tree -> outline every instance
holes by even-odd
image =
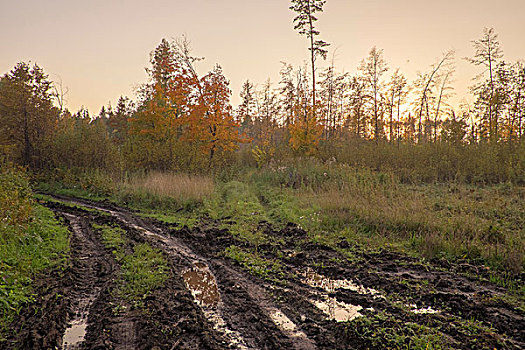
[[[363,72],[363,76],[367,84],[367,88],[372,101],[374,129],[374,137],[377,142],[381,136],[381,128],[382,121],[379,114],[381,108],[380,103],[383,84],[381,80],[381,77],[388,69],[386,62],[383,57],[383,50],[379,50],[374,46],[371,50],[367,59],[363,60],[359,69]]]
[[[231,91],[229,88],[229,83],[224,76],[220,66],[216,65],[214,69],[202,78],[200,84],[202,93],[199,108],[193,110],[188,132],[185,136],[190,140],[199,140],[203,151],[208,154],[209,167],[211,167],[216,153],[221,152],[223,153],[233,151],[238,147],[238,143],[242,141],[238,132],[238,126],[233,117],[230,102]]]
[[[342,109],[344,101],[344,97],[348,86],[347,82],[348,74],[339,74],[335,71],[334,58],[332,58],[332,62],[330,66],[325,69],[320,75],[322,79],[319,84],[321,88],[320,93],[321,99],[320,99],[322,111],[321,115],[323,115],[322,121],[324,128],[326,138],[332,137],[336,135],[336,130],[342,125],[343,113]]]
[[[254,121],[256,105],[256,98],[253,84],[248,80],[246,80],[241,89],[240,95],[241,103],[238,108],[237,113],[237,119],[240,124],[242,129],[245,130],[251,128]]]
[[[294,19],[294,29],[299,31],[300,35],[305,35],[310,41],[310,48],[309,46],[312,74],[312,105],[315,111],[316,99],[315,60],[319,56],[326,60],[327,52],[326,47],[330,45],[322,40],[318,40],[314,39],[321,33],[315,29],[314,23],[318,20],[315,14],[323,11],[323,7],[326,2],[325,0],[292,0],[292,6],[289,8],[298,14]]]
[[[389,122],[389,141],[393,143],[396,138],[399,140],[400,121],[400,111],[401,103],[404,99],[407,93],[405,90],[407,83],[406,79],[403,74],[399,72],[399,67],[394,73],[391,78],[389,85],[389,100],[388,104]],[[394,109],[396,109],[397,104],[397,121],[394,121]],[[394,137],[394,133],[398,134]]]
[[[146,70],[150,77],[150,81],[139,88],[139,98],[137,110],[130,119],[130,133],[135,139],[133,150],[134,157],[140,166],[164,169],[173,169],[179,165],[187,152],[182,150],[187,146],[180,141],[192,110],[197,103],[195,97],[199,88],[199,82],[194,78],[192,68],[188,66],[184,52],[174,43],[163,39],[159,45],[150,55],[151,68]]]
[[[368,118],[365,112],[365,108],[368,98],[366,90],[366,82],[362,76],[355,76],[350,78],[348,85],[348,96],[349,112],[344,125],[357,137],[365,138],[367,134]]]
[[[434,86],[435,88],[436,81],[439,76],[442,67],[450,67],[452,61],[454,57],[454,52],[455,51],[451,50],[446,53],[443,56],[438,62],[431,66],[431,71],[425,74],[421,75],[415,85],[420,88],[420,96],[416,103],[419,105],[418,111],[418,142],[422,142],[423,130],[423,122],[422,118],[423,112],[426,108],[427,114],[427,122],[430,117],[429,105],[430,95]]]
[[[452,110],[449,118],[443,121],[443,126],[441,130],[441,140],[446,143],[456,145],[462,144],[464,141],[467,134],[468,129],[468,125],[465,118],[469,116],[464,114],[457,117],[454,111]]]
[[[495,80],[494,82],[495,75],[494,73],[499,59],[503,57],[503,53],[500,47],[500,44],[497,38],[498,37],[493,28],[484,28],[482,38],[478,40],[472,41],[475,51],[473,58],[466,58],[469,62],[477,66],[483,66],[487,69],[481,73],[478,79],[488,72],[489,76],[488,84],[489,90],[482,93],[483,87],[478,85],[473,88],[473,90],[478,92],[478,97],[484,97],[487,101],[487,117],[489,132],[491,141],[497,141],[498,137],[498,115],[494,112]]]
[[[133,105],[129,98],[121,96],[120,97],[114,112],[109,117],[107,123],[108,132],[110,137],[114,143],[120,146],[124,143],[127,137],[128,131],[128,122],[133,113]]]
[[[34,167],[42,167],[45,161],[47,148],[46,144],[50,141],[56,126],[60,113],[59,109],[53,106],[52,83],[42,69],[36,63],[31,67],[28,63],[20,62],[9,72],[0,78],[0,133],[4,138],[5,147],[10,149],[11,156],[22,164]]]
[[[281,102],[280,100],[281,109],[284,114],[284,126],[287,127],[292,123],[294,119],[295,107],[297,103],[297,88],[294,82],[294,71],[293,66],[282,61],[282,67],[280,73],[281,79],[279,83],[280,85],[279,91],[281,96]],[[298,80],[300,80],[300,74],[297,75]]]
[[[297,154],[311,156],[317,152],[317,148],[322,132],[322,126],[319,122],[317,117],[313,110],[313,106],[309,102],[311,94],[306,83],[306,72],[304,70],[298,72],[298,79],[296,87],[296,103],[294,106],[294,120],[288,127],[290,135],[289,143],[291,147]]]
[[[440,120],[440,113],[443,108],[448,106],[447,100],[452,94],[453,87],[450,84],[454,70],[454,69],[451,65],[446,71],[440,78],[439,85],[439,92],[436,99],[436,103],[433,121],[433,139],[435,143],[437,140],[438,131]]]

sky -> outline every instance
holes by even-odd
[[[171,39],[185,35],[191,42],[194,55],[206,58],[196,66],[201,76],[219,63],[230,82],[233,106],[238,105],[241,86],[248,79],[259,87],[269,78],[277,86],[282,61],[298,67],[308,60],[308,40],[293,30],[293,14],[288,0],[88,0],[0,0],[0,75],[8,72],[20,61],[30,61],[41,66],[53,81],[62,81],[63,87],[69,89],[66,97],[67,107],[74,112],[84,105],[93,115],[110,102],[113,107],[121,94],[133,98],[137,87],[148,80],[145,70],[149,65],[149,54],[164,38]],[[456,51],[455,96],[452,103],[471,99],[468,86],[481,70],[462,59],[473,55],[472,40],[480,39],[484,27],[493,27],[498,34],[505,60],[511,62],[525,58],[525,20],[525,0],[327,0],[316,26],[321,32],[320,38],[330,43],[330,58],[334,54],[336,70],[355,74],[360,63],[374,45],[383,50],[391,72],[399,68],[411,82],[419,71],[424,72],[450,48]],[[330,63],[319,61],[321,67]]]

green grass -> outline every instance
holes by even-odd
[[[283,275],[282,269],[280,264],[278,261],[266,259],[253,252],[248,251],[232,245],[224,251],[225,256],[235,261],[250,273],[261,278],[276,282],[279,282]]]
[[[113,254],[118,261],[122,261],[125,256],[125,248],[127,241],[125,237],[125,230],[120,228],[107,225],[101,225],[93,224],[93,227],[101,232],[102,241],[105,247],[111,249]]]
[[[123,257],[121,268],[121,283],[118,292],[122,297],[136,306],[141,306],[144,299],[152,293],[156,289],[162,287],[168,278],[168,270],[167,262],[160,250],[153,248],[147,244],[142,243],[135,246],[133,254]]]
[[[167,262],[161,251],[152,247],[146,243],[136,244],[133,248],[131,254],[127,253],[126,248],[130,242],[126,236],[126,231],[118,227],[94,224],[93,227],[101,233],[102,242],[106,248],[110,249],[121,267],[120,275],[115,293],[131,304],[136,307],[143,307],[143,300],[155,290],[162,287],[168,278],[168,270]]]
[[[1,226],[0,239],[0,333],[4,331],[15,315],[20,311],[20,307],[25,303],[34,301],[34,292],[32,286],[33,279],[50,268],[64,268],[67,264],[69,248],[69,233],[67,227],[61,222],[56,220],[52,211],[39,205],[35,205],[33,209],[33,219],[24,229],[18,229],[13,226]]]

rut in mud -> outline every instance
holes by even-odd
[[[406,347],[416,347],[409,336],[412,331],[423,329],[422,348],[431,343],[457,349],[490,348],[524,348],[525,314],[505,300],[505,290],[492,284],[458,274],[455,270],[464,268],[439,261],[423,264],[417,259],[390,252],[364,253],[351,261],[333,248],[311,242],[304,231],[291,224],[277,231],[268,225],[264,228],[267,235],[278,237],[280,243],[257,247],[258,253],[265,258],[280,261],[282,272],[277,279],[255,277],[223,254],[232,244],[251,249],[220,227],[218,222],[208,221],[193,229],[174,229],[159,221],[144,219],[127,210],[105,203],[95,203],[61,196],[62,202],[77,204],[91,210],[85,210],[54,202],[47,203],[69,222],[73,233],[71,267],[63,276],[54,276],[62,283],[47,293],[61,293],[65,296],[56,307],[62,318],[47,325],[48,329],[55,329],[52,344],[62,348],[169,349],[358,349],[390,347],[388,336],[406,337]],[[104,247],[92,227],[93,223],[114,225],[124,229],[131,245],[144,242],[161,250],[168,261],[169,277],[164,286],[147,297],[140,308],[134,308],[114,292],[120,269],[110,251]],[[20,344],[43,344],[43,336],[37,343],[34,332],[26,332],[23,338],[15,339]],[[46,325],[38,325],[36,320],[26,320],[25,328],[45,329]],[[382,333],[385,339],[373,338],[372,333]]]

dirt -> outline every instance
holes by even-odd
[[[488,273],[482,267],[450,263],[443,260],[425,261],[390,251],[349,250],[351,242],[342,241],[335,248],[312,242],[305,231],[292,223],[279,230],[264,222],[258,227],[276,242],[254,247],[237,239],[221,226],[221,222],[205,219],[195,228],[174,229],[160,221],[144,219],[132,212],[107,203],[96,203],[72,198],[56,197],[64,202],[75,203],[95,210],[85,210],[53,202],[46,203],[71,226],[71,265],[64,271],[54,271],[37,282],[37,302],[27,307],[13,325],[15,332],[7,343],[0,343],[0,347],[31,349],[65,348],[108,349],[332,349],[427,348],[431,345],[461,349],[525,349],[525,312],[507,298],[508,291],[478,277]],[[135,307],[114,292],[119,272],[119,264],[92,227],[94,223],[118,226],[124,229],[131,245],[145,242],[162,251],[169,264],[169,280],[144,300],[142,306]],[[255,251],[265,259],[280,262],[281,273],[264,277],[251,274],[223,254],[232,245]],[[421,343],[416,344],[414,332],[421,332]]]

